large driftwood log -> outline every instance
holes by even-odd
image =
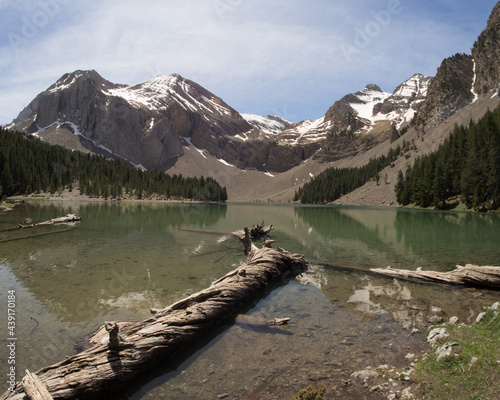
[[[34,223],[30,218],[26,219],[16,227],[13,227],[0,230],[0,232],[4,232],[13,231],[21,229],[32,228],[39,226],[53,225],[62,224],[69,224],[81,221],[81,217],[77,216],[73,214],[68,214],[65,216],[59,217],[46,221],[38,223]]]
[[[388,268],[382,269],[371,269],[370,271],[374,273],[402,279],[433,283],[443,283],[485,287],[500,288],[500,267],[492,266],[479,266],[468,264],[465,266],[458,266],[455,270],[447,272],[425,271],[418,269],[415,271]]]
[[[21,224],[19,225],[19,229],[31,228],[33,227],[50,225],[65,224],[69,223],[78,222],[81,220],[81,217],[77,216],[73,214],[68,214],[65,216],[59,217],[51,219],[52,220],[45,221],[38,223],[34,223],[31,221],[26,224]]]
[[[306,263],[302,256],[292,254],[284,250],[265,247],[258,249],[250,242],[248,229],[242,240],[249,251],[245,263],[216,281],[208,288],[190,296],[156,313],[153,317],[138,323],[128,322],[108,323],[97,331],[92,337],[94,346],[61,362],[40,370],[36,373],[54,399],[96,399],[118,389],[160,361],[164,363],[197,342],[223,323],[233,321],[241,310],[273,284],[277,284],[289,274],[295,274],[306,269]],[[0,396],[0,400],[9,399],[21,400],[24,395],[22,386],[17,384],[14,393],[7,392]]]

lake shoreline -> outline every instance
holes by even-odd
[[[206,203],[208,202],[186,199],[175,199],[153,198],[139,199],[130,197],[114,198],[93,197],[83,194],[75,193],[75,191],[70,191],[66,189],[62,192],[56,194],[47,192],[35,194],[11,196],[6,200],[11,201],[21,200],[28,201],[54,201],[89,202],[122,203],[122,202],[151,203],[176,203],[199,204]]]

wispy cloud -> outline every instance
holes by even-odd
[[[317,118],[336,100],[348,92],[361,89],[365,84],[373,82],[390,91],[416,71],[433,75],[442,58],[459,51],[468,51],[479,33],[496,1],[488,0],[472,6],[467,0],[409,2],[401,0],[376,1],[278,0],[272,2],[261,0],[167,0],[163,1],[143,0],[93,0],[82,2],[71,0],[0,0],[0,123],[8,123],[39,92],[47,87],[63,74],[78,69],[95,69],[108,79],[120,83],[136,83],[158,74],[176,72],[196,81],[223,98],[240,111],[265,114],[285,111],[296,119]]]

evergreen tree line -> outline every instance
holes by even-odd
[[[456,126],[450,135],[436,152],[418,158],[412,166],[408,166],[405,174],[400,170],[395,190],[398,202],[402,205],[415,204],[422,207],[448,208],[451,199],[460,199],[468,208],[476,210],[496,210],[500,208],[500,107],[493,111],[489,111],[477,122],[471,121],[468,127]]]
[[[356,189],[372,179],[379,181],[380,177],[379,172],[395,161],[402,153],[410,150],[410,144],[405,141],[402,148],[399,144],[395,149],[391,148],[386,156],[373,158],[365,165],[361,167],[341,168],[328,168],[296,191],[294,201],[311,204],[322,204],[332,202],[346,194]]]
[[[80,193],[93,197],[120,198],[125,194],[139,199],[155,195],[170,199],[175,198],[190,199],[200,201],[227,201],[227,189],[211,178],[187,178],[180,175],[171,176],[159,171],[143,171],[121,161],[105,159],[101,156],[68,150],[60,146],[49,145],[36,138],[0,128],[0,197],[43,192],[57,192],[66,189],[72,190],[75,185],[79,185]]]

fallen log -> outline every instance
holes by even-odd
[[[0,232],[16,231],[21,229],[32,228],[39,226],[53,225],[62,224],[68,224],[81,221],[81,217],[77,216],[73,214],[68,214],[65,216],[59,217],[46,221],[38,223],[34,223],[29,217],[22,222],[16,227],[13,227],[0,230]]]
[[[391,267],[375,269],[370,269],[370,272],[391,277],[430,283],[442,283],[485,287],[496,288],[500,288],[500,267],[492,266],[480,266],[469,264],[463,266],[457,265],[455,270],[447,272],[424,271],[419,268],[415,271],[396,269],[392,269]]]
[[[33,223],[33,221],[28,221],[28,223],[24,224],[19,224],[19,229],[31,228],[40,226],[53,225],[70,223],[77,222],[81,221],[81,217],[77,216],[73,214],[68,214],[65,216],[59,217],[38,223]]]
[[[94,346],[61,362],[41,369],[36,374],[54,399],[97,399],[119,389],[143,373],[145,369],[169,361],[198,342],[224,323],[233,322],[238,314],[266,290],[304,270],[307,265],[302,256],[292,254],[282,249],[274,249],[269,247],[257,248],[251,242],[248,228],[242,240],[248,252],[245,263],[216,281],[208,288],[179,301],[162,310],[155,310],[155,315],[141,322],[110,322],[101,327],[90,339]],[[13,394],[9,391],[0,396],[0,400],[11,399],[19,400],[24,398],[24,391],[20,383],[15,386]]]

